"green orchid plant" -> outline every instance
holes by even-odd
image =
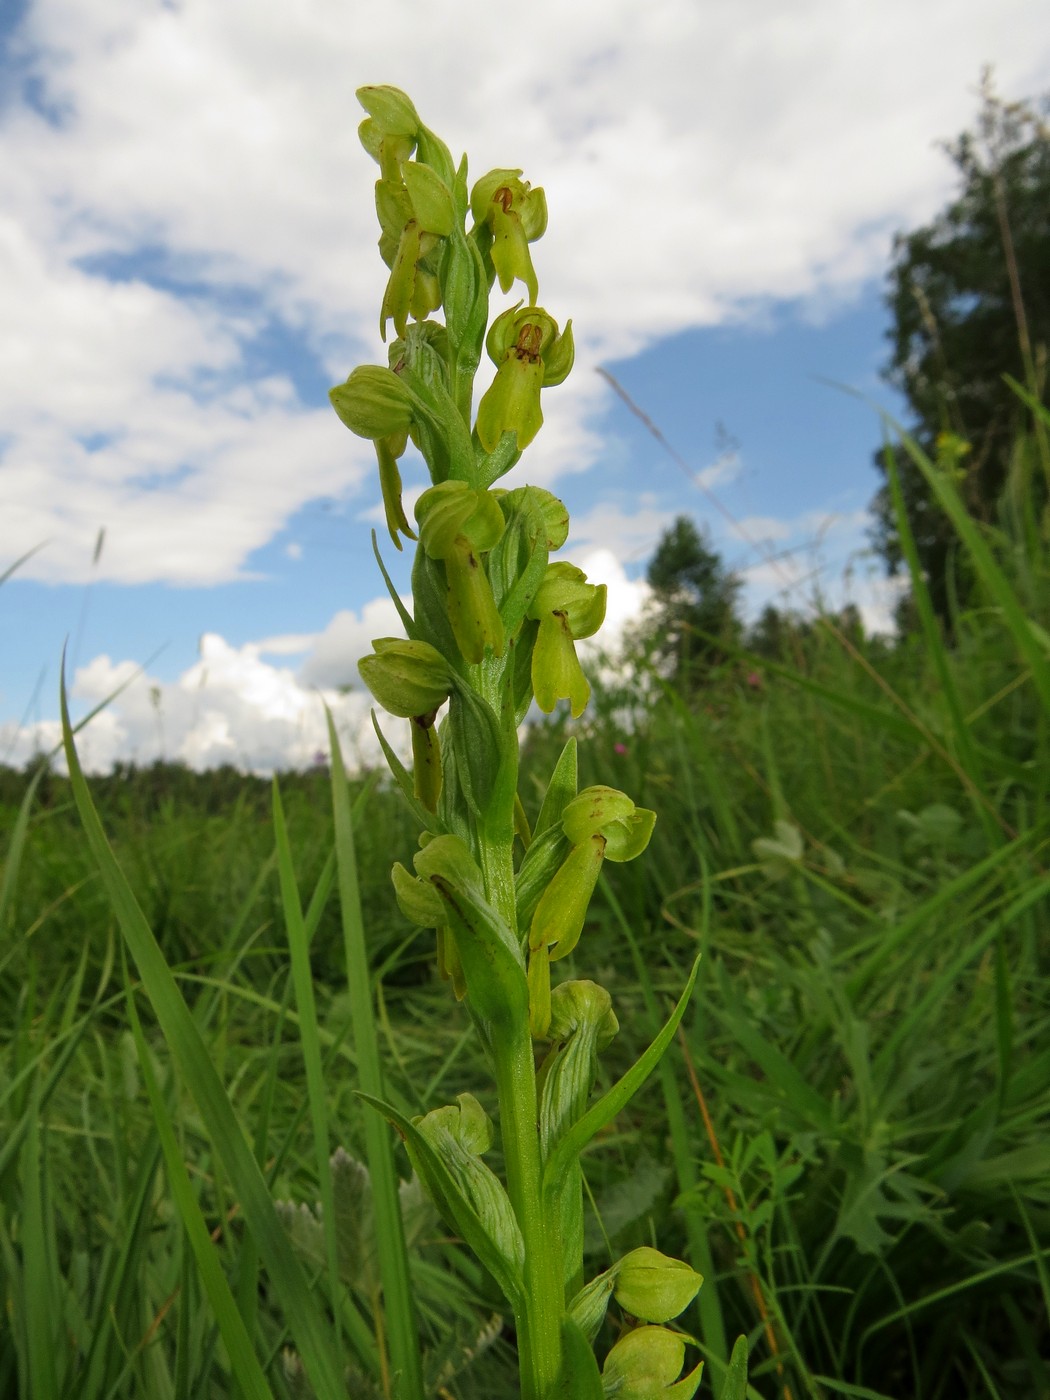
[[[666,1326],[691,1303],[702,1281],[688,1265],[650,1248],[636,1249],[594,1279],[584,1279],[581,1153],[649,1076],[679,1024],[696,976],[696,966],[668,1023],[634,1066],[592,1103],[599,1055],[619,1029],[608,992],[591,980],[552,981],[552,965],[576,950],[603,861],[631,861],[647,847],[656,816],[609,786],[578,789],[575,738],[563,750],[532,822],[518,793],[518,730],[534,702],[548,714],[563,700],[579,718],[590,696],[575,644],[599,631],[607,593],[571,563],[550,559],[568,539],[569,519],[562,502],[539,486],[497,487],[541,428],[543,394],[570,373],[574,355],[571,321],[563,327],[540,306],[531,246],[547,227],[547,201],[513,169],[493,170],[469,186],[465,156],[457,166],[405,94],[392,87],[365,87],[361,141],[381,168],[376,190],[380,253],[390,272],[379,316],[389,364],[360,366],[330,394],[334,409],[351,431],[375,443],[387,525],[394,546],[416,539],[411,612],[400,600],[379,560],[406,636],[376,639],[359,672],[381,709],[410,726],[413,767],[409,773],[372,713],[383,752],[421,827],[414,869],[393,866],[393,889],[405,918],[435,931],[437,969],[469,1011],[496,1080],[505,1182],[483,1160],[494,1139],[493,1124],[472,1094],[411,1120],[388,1104],[369,1100],[399,1130],[416,1173],[450,1227],[470,1246],[504,1293],[516,1324],[523,1400],[689,1400],[699,1385],[701,1364],[682,1374],[689,1337]],[[410,440],[425,460],[432,483],[415,504],[415,529],[405,514],[399,465]],[[624,1314],[621,1334],[599,1368],[593,1346],[613,1299]],[[520,285],[524,296],[489,322],[489,296],[497,279],[504,294]],[[474,413],[474,380],[485,352],[497,368]]]

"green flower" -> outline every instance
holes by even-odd
[[[602,1374],[603,1383],[607,1394],[615,1394],[618,1400],[691,1400],[698,1388],[703,1367],[701,1362],[687,1377],[679,1379],[685,1356],[685,1342],[682,1337],[662,1327],[644,1326],[629,1332],[616,1343],[607,1356]]]
[[[576,654],[575,642],[596,633],[604,621],[607,593],[605,585],[588,585],[583,571],[566,562],[551,563],[527,613],[528,618],[540,622],[532,656],[532,683],[537,704],[546,713],[551,713],[559,699],[569,699],[573,718],[579,718],[588,702],[591,691]]]
[[[571,844],[569,853],[539,899],[530,926],[528,941],[530,953],[528,970],[531,1030],[538,1039],[547,1035],[551,1018],[550,963],[568,955],[575,947],[581,934],[589,905],[605,857],[623,863],[641,853],[648,844],[655,822],[655,812],[637,807],[624,793],[602,786],[585,789],[565,807],[562,818],[562,831]]]
[[[450,695],[451,681],[448,665],[436,649],[425,641],[382,638],[373,641],[374,654],[364,658],[358,663],[359,673],[378,703],[395,716],[412,719],[418,716],[432,716]]]
[[[481,557],[497,543],[506,526],[496,495],[487,491],[476,491],[460,481],[446,481],[426,490],[416,504],[415,515],[420,527],[420,542],[429,557],[443,562],[446,576],[448,618],[460,650],[467,662],[480,663],[489,647],[497,657],[503,654],[505,642],[504,629]]]
[[[439,241],[437,236],[423,229],[416,219],[410,219],[402,231],[381,306],[380,319],[380,333],[385,342],[387,322],[393,320],[397,336],[405,336],[409,314],[417,320],[424,320],[441,305],[440,282],[425,261]]]
[[[529,183],[521,180],[521,170],[495,169],[476,182],[471,194],[471,211],[476,224],[486,226],[492,233],[491,259],[503,292],[509,291],[515,280],[520,279],[528,289],[530,306],[536,303],[538,285],[528,245],[542,236],[547,226],[547,205],[542,188],[531,189]]]
[[[629,1314],[650,1323],[665,1323],[678,1316],[694,1299],[703,1281],[702,1277],[683,1261],[668,1256],[648,1246],[642,1246],[632,1251],[621,1260],[617,1271],[615,1294],[618,1303]]]
[[[493,322],[486,339],[486,348],[497,369],[496,377],[479,403],[476,424],[478,438],[486,452],[494,452],[505,432],[515,432],[517,449],[522,450],[535,438],[543,421],[540,400],[541,388],[560,384],[567,376],[574,360],[574,345],[570,320],[561,334],[554,319],[540,308],[523,308],[519,305],[504,312]]]
[[[357,89],[356,96],[379,132],[415,139],[422,124],[412,101],[401,89],[387,85],[369,85]]]
[[[638,808],[623,792],[604,785],[597,785],[587,788],[567,804],[562,814],[562,830],[573,845],[600,833],[606,840],[605,857],[613,862],[622,863],[633,859],[647,848],[655,824],[656,813],[648,809]]]
[[[380,225],[379,251],[391,272],[381,305],[380,330],[385,341],[387,321],[393,319],[398,336],[404,336],[409,315],[421,321],[441,305],[441,290],[436,267],[438,244],[451,233],[455,222],[454,202],[446,177],[451,178],[451,164],[446,150],[421,122],[411,101],[400,90],[390,87],[361,88],[357,96],[370,115],[358,130],[364,148],[380,163],[381,177],[376,186],[376,209]],[[418,160],[409,159],[418,146]]]
[[[398,439],[413,426],[422,406],[407,384],[392,369],[375,365],[364,365],[354,369],[345,383],[329,390],[329,398],[340,420],[357,435],[374,441],[384,438]]]

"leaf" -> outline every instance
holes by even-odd
[[[397,610],[408,638],[414,640],[419,638],[419,632],[411,615],[406,608],[395,588],[382,559],[378,546],[377,533],[373,528],[371,535],[373,553],[388,591],[389,595]]]
[[[499,914],[485,900],[480,872],[464,843],[455,836],[438,836],[413,858],[417,873],[432,884],[445,903],[465,977],[470,1006],[484,1037],[497,1046],[504,1035],[513,1038],[528,1015],[528,994],[523,955],[516,936]]]
[[[748,1344],[746,1336],[741,1335],[736,1339],[722,1386],[720,1400],[746,1400],[748,1385]]]
[[[562,865],[569,852],[569,844],[559,825],[549,826],[539,835],[535,836],[522,860],[515,879],[517,926],[523,931],[527,930],[543,893]]]
[[[460,1235],[496,1281],[516,1311],[524,1306],[524,1293],[521,1273],[490,1236],[473,1204],[465,1195],[440,1155],[415,1124],[392,1105],[361,1091],[356,1091],[359,1097],[387,1119],[396,1129],[411,1152],[416,1170],[441,1214]]]
[[[577,796],[578,781],[577,740],[571,736],[563,749],[552,773],[534,829],[534,840],[550,827],[560,823],[565,806]]]
[[[412,777],[405,768],[382,732],[375,711],[371,711],[372,724],[391,772],[415,817],[425,829],[436,834],[442,830],[441,824],[433,813],[429,812],[416,797]]]
[[[553,1392],[552,1400],[603,1400],[604,1395],[601,1377],[592,1348],[582,1330],[569,1315],[562,1318],[561,1330],[562,1350],[562,1367]]]
[[[684,989],[670,1017],[648,1048],[636,1062],[560,1140],[545,1165],[543,1175],[543,1191],[545,1199],[558,1200],[564,1178],[578,1160],[588,1144],[626,1105],[652,1072],[667,1048],[684,1014],[698,975],[700,960],[699,955],[694,961]]]
[[[478,817],[482,816],[492,797],[499,776],[503,751],[503,743],[498,719],[491,706],[469,686],[456,678],[455,687],[450,698],[448,715],[449,739],[462,791],[471,809]]]

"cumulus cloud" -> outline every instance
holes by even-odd
[[[623,356],[675,330],[735,317],[772,296],[835,298],[881,267],[890,229],[930,214],[942,198],[947,171],[932,140],[969,122],[979,64],[994,59],[1007,91],[1029,91],[1045,72],[1048,47],[1040,0],[933,0],[919,7],[905,0],[845,12],[830,0],[803,0],[786,8],[764,0],[655,0],[641,8],[627,0],[536,0],[510,45],[500,8],[459,0],[436,7],[306,0],[292,8],[187,0],[179,5],[33,0],[9,43],[7,94],[0,115],[0,256],[8,273],[0,284],[1,553],[11,558],[46,538],[26,577],[81,580],[98,527],[108,529],[100,577],[200,584],[244,575],[251,557],[307,499],[355,494],[371,457],[273,365],[259,366],[259,344],[277,327],[334,380],[364,354],[378,357],[374,313],[381,276],[368,190],[375,171],[356,143],[353,85],[377,79],[402,84],[456,151],[470,144],[475,170],[515,162],[545,183],[554,219],[538,258],[544,297],[557,316],[574,315],[582,372],[549,398],[548,425],[531,456],[530,478],[547,484],[592,464],[601,445],[595,426],[609,390],[584,371],[604,357]]]
[[[226,764],[257,773],[308,766],[324,759],[329,747],[324,705],[333,713],[346,761],[359,765],[380,762],[380,751],[369,720],[371,699],[360,686],[350,691],[321,684],[291,666],[276,663],[269,658],[312,654],[320,639],[312,636],[272,638],[236,647],[215,633],[201,638],[199,659],[172,683],[141,673],[134,663],[101,655],[75,672],[70,697],[81,714],[119,692],[82,731],[76,742],[81,761],[88,771],[108,771],[117,760],[146,764],[161,759],[201,770]],[[47,721],[23,728],[0,725],[0,750],[7,762],[22,763],[55,747],[61,738],[57,723]],[[408,750],[397,731],[390,733],[395,746]],[[357,656],[347,658],[351,670]]]
[[[421,8],[415,0],[302,0],[295,7],[127,0],[31,0],[0,53],[0,555],[10,561],[43,541],[20,578],[208,585],[251,576],[254,557],[307,502],[325,496],[375,518],[374,455],[317,400],[360,359],[383,359],[375,319],[382,278],[369,190],[376,171],[357,143],[354,85],[383,80],[403,86],[456,153],[469,146],[473,173],[511,163],[545,185],[553,220],[536,257],[544,303],[576,329],[578,372],[544,399],[545,429],[508,485],[528,479],[550,487],[599,461],[610,388],[591,370],[680,330],[756,316],[775,298],[804,298],[819,317],[883,267],[891,231],[926,218],[942,204],[950,172],[934,142],[971,122],[980,65],[994,61],[1003,91],[1025,94],[1044,84],[1050,49],[1041,0],[899,0],[846,10],[834,0],[763,0],[535,1],[509,44],[504,12],[472,0]],[[199,766],[229,760],[253,768],[308,762],[324,742],[322,695],[363,754],[372,741],[354,665],[372,638],[400,630],[393,604],[378,598],[309,636],[271,637],[239,648],[210,633],[197,663],[174,681],[140,677],[83,735],[90,763],[168,756]],[[743,521],[736,538],[719,525],[715,540],[744,574],[750,607],[851,590],[873,621],[892,611],[893,587],[866,571],[864,518]],[[574,519],[573,558],[610,589],[607,646],[645,603],[646,586],[628,575],[671,519],[646,497]],[[101,655],[77,673],[74,692],[86,706],[129,674],[129,663]],[[54,723],[0,733],[0,749],[22,757],[57,740]],[[739,474],[741,461],[729,452],[696,475],[709,491]],[[92,549],[103,527],[106,546],[93,567]]]

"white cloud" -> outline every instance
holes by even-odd
[[[644,579],[630,580],[619,557],[611,549],[598,549],[581,557],[580,566],[586,574],[590,583],[607,585],[607,602],[605,622],[595,638],[586,640],[580,645],[584,654],[598,650],[614,655],[618,652],[625,629],[639,618],[652,591]]]
[[[357,660],[370,653],[372,640],[382,637],[404,637],[404,628],[392,600],[387,595],[368,601],[359,615],[350,610],[342,610],[334,615],[322,633],[318,635],[300,671],[302,684],[332,689],[361,688],[356,667]]]
[[[792,529],[788,522],[774,517],[760,516],[750,516],[740,519],[729,531],[735,538],[757,546],[770,542],[786,540],[791,534]]]
[[[0,554],[12,558],[43,538],[51,542],[25,569],[26,577],[84,579],[97,528],[108,530],[101,577],[203,583],[234,577],[306,499],[352,494],[371,465],[370,453],[323,411],[305,407],[286,378],[254,371],[250,345],[275,315],[296,331],[336,378],[377,348],[374,328],[382,278],[368,193],[375,171],[356,143],[353,85],[379,79],[402,84],[456,152],[469,145],[475,174],[494,164],[520,164],[547,188],[552,228],[536,255],[545,299],[557,316],[574,315],[581,372],[548,398],[548,425],[530,456],[529,478],[547,484],[593,463],[600,446],[592,425],[607,392],[587,371],[602,358],[627,354],[671,331],[736,315],[756,298],[813,296],[824,305],[882,267],[890,229],[929,215],[942,200],[949,171],[932,142],[969,124],[979,65],[994,60],[1005,92],[1029,92],[1043,81],[1050,49],[1041,0],[927,0],[848,9],[830,0],[718,0],[700,7],[691,0],[534,1],[510,43],[502,10],[470,0],[423,8],[411,0],[304,0],[294,7],[200,0],[146,7],[129,0],[33,0],[17,41],[55,120],[8,95],[0,115],[0,258],[0,420],[3,424]],[[196,288],[192,295],[106,275],[107,260],[146,250]]]
[[[100,655],[76,671],[71,688],[72,699],[82,712],[108,698],[121,686],[127,687],[82,729],[76,746],[87,771],[107,771],[118,760],[147,764],[161,758],[199,770],[228,763],[261,774],[288,767],[308,767],[329,750],[324,705],[333,713],[347,762],[375,764],[381,757],[369,718],[371,699],[360,685],[348,692],[317,683],[308,675],[263,659],[267,656],[299,655],[322,644],[340,621],[336,619],[322,637],[279,637],[235,647],[214,633],[202,637],[199,660],[172,683],[139,673],[134,663]],[[61,736],[58,725],[48,721],[18,730],[11,724],[0,726],[0,750],[6,762],[23,763],[55,746]],[[388,737],[398,747],[406,736],[393,731]],[[312,649],[304,672],[315,658]]]
[[[611,504],[600,504],[584,514],[571,517],[569,550],[573,557],[590,550],[598,550],[613,557],[622,564],[637,563],[651,555],[661,535],[672,523],[676,512],[657,507],[652,496],[642,493],[635,506],[630,509]]]
[[[847,510],[837,513],[812,510],[792,519],[750,518],[726,533],[729,541],[739,542],[746,527],[748,545],[746,559],[733,561],[743,586],[741,601],[745,616],[753,620],[767,604],[808,615],[837,610],[849,603],[857,605],[869,631],[888,632],[893,631],[893,610],[903,586],[899,580],[887,579],[872,550],[869,534],[872,520],[867,510]]]

